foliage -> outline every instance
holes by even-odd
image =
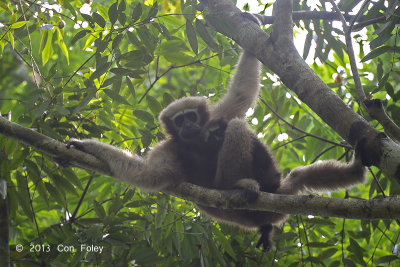
[[[206,95],[213,101],[223,94],[240,50],[236,44],[207,27],[195,0],[179,1],[134,1],[122,0],[112,3],[105,1],[63,1],[51,2],[1,0],[0,5],[0,113],[9,115],[13,121],[59,140],[71,138],[96,138],[142,155],[164,137],[157,120],[157,115],[169,102],[186,95]],[[51,158],[9,139],[0,136],[0,178],[6,180],[10,215],[10,241],[12,266],[36,266],[41,264],[72,265],[88,264],[110,266],[142,265],[147,266],[213,266],[237,265],[296,266],[300,263],[327,266],[385,265],[396,262],[399,231],[398,221],[364,221],[294,216],[275,234],[276,249],[265,255],[254,247],[258,235],[214,222],[199,213],[194,204],[163,194],[148,194],[115,179],[77,169],[58,167]],[[295,166],[307,164],[319,159],[350,159],[350,154],[341,147],[327,143],[324,139],[340,143],[341,139],[283,86],[276,76],[264,69],[261,98],[290,124],[273,114],[266,104],[259,102],[247,119],[264,143],[270,144],[284,174]],[[386,23],[369,25],[353,36],[359,48],[362,61],[359,68],[365,91],[371,97],[384,99],[387,112],[396,123],[400,125],[400,104],[397,18],[400,12],[397,1],[372,1],[362,16],[366,20],[385,15]],[[354,110],[371,121],[365,111],[358,105],[342,35],[336,24],[327,20],[297,21],[297,31],[307,33],[303,58],[314,56],[312,65],[317,74]],[[357,198],[379,198],[400,193],[399,185],[374,168],[375,179],[350,191],[332,194],[336,197]],[[342,11],[351,11],[360,1],[341,0],[339,5]],[[103,246],[102,253],[81,251],[81,245]],[[306,1],[294,1],[296,10],[311,10]],[[316,139],[294,129],[292,125],[323,139]],[[15,251],[17,243],[25,246],[22,252]],[[318,7],[323,10],[324,3]]]

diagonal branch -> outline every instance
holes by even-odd
[[[400,181],[400,145],[375,129],[362,117],[345,104],[339,96],[325,83],[321,79],[306,63],[297,51],[288,34],[294,35],[288,31],[292,26],[290,15],[291,11],[291,0],[277,0],[274,9],[275,17],[281,18],[274,28],[271,37],[254,23],[248,21],[241,15],[241,11],[229,0],[208,0],[208,14],[206,18],[209,24],[222,34],[234,40],[243,48],[251,52],[266,66],[279,76],[282,82],[291,90],[296,93],[299,99],[306,104],[326,123],[353,147],[361,139],[366,140],[361,153],[363,163],[368,166],[374,165],[380,168],[388,174]]]

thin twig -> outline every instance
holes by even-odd
[[[347,53],[349,58],[352,74],[359,100],[362,104],[366,98],[366,96],[362,86],[361,80],[358,72],[357,65],[355,58],[354,50],[353,48],[351,34],[351,29],[347,24],[346,20],[338,7],[334,1],[335,0],[329,0],[336,12],[339,16],[341,20],[343,29],[344,30],[345,40],[347,49]]]
[[[83,200],[85,196],[88,191],[90,184],[91,184],[94,177],[94,173],[92,173],[89,179],[81,196],[77,206],[76,207],[71,217],[70,216],[70,221],[73,222],[74,222],[75,219],[78,211],[80,207],[83,202]]]
[[[302,133],[308,136],[312,137],[330,144],[342,147],[351,149],[352,147],[341,143],[337,143],[332,141],[315,135],[307,132],[299,128],[288,122],[275,111],[263,98],[259,97],[260,101],[269,109],[270,109],[272,113],[289,126],[293,129]]]
[[[173,69],[175,69],[189,66],[195,64],[200,63],[203,61],[205,61],[219,55],[220,54],[214,54],[214,55],[207,57],[203,59],[199,59],[189,63],[177,66],[173,65],[171,66],[165,71],[159,75],[156,76],[154,81],[151,83],[149,87],[145,92],[139,100],[138,103],[139,105],[147,95],[157,82],[158,80],[164,76]],[[157,70],[158,68],[158,61],[157,63]]]
[[[94,53],[86,60],[85,61],[73,74],[72,74],[67,81],[63,86],[64,87],[68,86],[67,85],[76,74],[85,66],[88,62],[89,61],[97,54],[95,53]]]

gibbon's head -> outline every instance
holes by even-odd
[[[174,138],[185,143],[190,143],[198,141],[203,127],[210,117],[207,98],[201,97],[184,97],[171,103],[160,113],[159,120],[162,126],[169,135]]]

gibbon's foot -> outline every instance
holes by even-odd
[[[258,199],[260,187],[258,182],[256,180],[248,178],[244,178],[236,182],[235,187],[241,190],[241,197],[245,202],[249,204],[253,203]]]
[[[256,248],[258,248],[262,247],[262,252],[264,253],[269,251],[272,249],[273,243],[272,238],[271,240],[273,230],[273,226],[270,224],[261,226],[260,227],[259,231],[261,235],[256,245]]]
[[[244,198],[246,202],[250,204],[255,202],[258,199],[259,193],[258,191],[251,190],[247,188],[243,188],[245,189],[242,189],[242,193],[241,193],[243,200]]]

